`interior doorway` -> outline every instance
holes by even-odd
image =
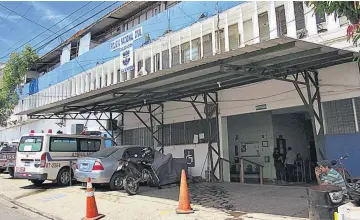
[[[259,172],[259,167],[263,166],[263,177],[265,183],[274,183],[277,177],[274,161],[274,153],[275,149],[279,150],[285,159],[289,146],[296,155],[296,162],[294,163],[293,178],[292,182],[302,184],[314,181],[314,168],[316,164],[316,152],[311,118],[307,111],[303,106],[297,107],[238,115],[228,116],[228,136],[229,150],[230,172],[230,180],[233,182],[240,182],[241,157],[247,160],[243,164],[245,183],[255,183],[260,181]],[[285,169],[282,178],[284,182],[289,181],[285,174]]]

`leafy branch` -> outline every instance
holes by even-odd
[[[7,121],[13,112],[14,108],[18,103],[18,95],[16,91],[24,80],[25,75],[31,65],[33,65],[39,58],[35,50],[34,50],[27,44],[21,53],[17,53],[15,52],[11,54],[9,59],[6,64],[5,68],[3,70],[3,76],[0,91],[0,126],[4,127],[7,125]]]

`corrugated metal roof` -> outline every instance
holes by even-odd
[[[177,66],[151,74],[99,89],[54,103],[19,113],[20,114],[28,114],[64,113],[64,106],[71,107],[73,112],[86,112],[89,107],[97,106],[102,107],[108,106],[115,111],[121,108],[129,109],[134,107],[141,106],[145,99],[148,104],[153,103],[159,103],[174,98],[183,98],[192,95],[207,92],[211,92],[266,80],[273,78],[278,78],[298,72],[306,70],[315,70],[352,61],[355,55],[353,52],[334,48],[326,46],[285,37],[279,38],[255,44],[199,60]],[[235,65],[243,67],[247,67],[251,66],[255,71],[241,73],[232,71],[224,71],[221,65]],[[270,78],[259,77],[260,70],[265,68],[277,70],[272,74],[266,76]]]

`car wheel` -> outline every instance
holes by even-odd
[[[44,181],[45,180],[31,180],[32,183],[37,187],[43,186],[42,185]]]
[[[70,184],[71,178],[70,173],[68,168],[64,168],[60,170],[57,177],[57,184],[60,186],[69,186]]]
[[[8,171],[9,175],[12,177],[14,177],[14,168],[9,168]]]
[[[120,172],[115,172],[117,173],[114,173],[110,181],[109,186],[110,184],[110,189],[113,190],[122,190],[123,188],[123,181],[125,176],[124,174]]]

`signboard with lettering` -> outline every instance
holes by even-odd
[[[194,149],[184,149],[184,157],[186,160],[188,168],[189,167],[195,167],[195,160]]]
[[[120,52],[120,62],[121,60],[120,67],[120,72],[122,73],[130,71],[134,69],[133,54],[133,45],[131,42],[125,49]]]
[[[110,43],[110,51],[113,51],[118,49],[123,50],[127,48],[129,44],[130,44],[134,43],[132,42],[142,37],[142,27],[139,27],[131,32],[115,40]]]

